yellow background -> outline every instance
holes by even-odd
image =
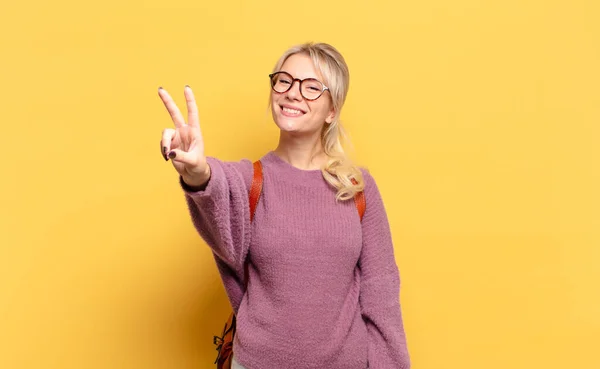
[[[267,76],[279,55],[289,46],[309,40],[331,42],[345,55],[351,71],[351,88],[343,116],[355,144],[355,159],[374,173],[386,202],[403,282],[402,305],[414,369],[461,369],[600,368],[600,127],[600,7],[595,0],[264,1],[109,1],[94,3],[76,1],[5,3],[0,17],[1,53],[1,127],[0,368],[114,369],[210,368],[215,356],[212,335],[219,333],[229,310],[211,255],[192,227],[175,172],[159,153],[161,131],[172,124],[156,93],[159,84],[169,90],[183,110],[183,86],[190,83],[197,96],[208,154],[226,160],[255,159],[275,146],[278,134],[266,109],[268,93]]]

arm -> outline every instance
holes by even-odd
[[[164,160],[171,160],[174,168],[179,174],[180,184],[185,194],[192,220],[196,229],[212,249],[220,270],[225,270],[227,266],[235,271],[239,271],[248,249],[250,229],[248,191],[253,170],[252,164],[247,160],[236,162],[222,162],[217,159],[206,157],[204,151],[204,142],[201,132],[198,112],[194,95],[190,87],[186,86],[184,90],[188,112],[188,123],[186,123],[181,112],[168,92],[160,87],[158,93],[173,121],[176,129],[164,129],[160,145]]]
[[[248,196],[253,170],[251,161],[243,160],[239,162],[224,162],[208,156],[207,161],[210,167],[211,175],[209,181],[201,189],[190,187],[180,178],[180,184],[183,190],[194,227],[213,251],[217,258],[221,260],[236,271],[241,267],[249,246],[250,226],[249,201]]]
[[[391,232],[383,202],[375,181],[369,173],[364,172],[365,184],[366,209],[362,224],[363,236],[363,247],[359,261],[361,276],[360,302],[363,318],[367,327],[368,335],[368,360],[370,369],[410,369],[410,363],[403,323],[399,298],[400,290],[400,280],[399,271],[395,261]]]

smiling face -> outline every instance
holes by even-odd
[[[318,99],[311,101],[304,98],[300,91],[300,82],[294,81],[292,86],[287,92],[279,93],[271,90],[271,105],[273,118],[277,126],[283,131],[293,133],[313,133],[320,132],[325,123],[331,123],[335,115],[335,111],[328,91],[324,92]],[[287,58],[280,70],[286,72],[294,78],[302,80],[309,78],[314,78],[324,83],[323,77],[316,70],[312,60],[307,54],[294,54]]]

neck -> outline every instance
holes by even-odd
[[[281,132],[278,147],[273,151],[276,155],[296,168],[306,170],[321,169],[327,160],[327,156],[324,151],[319,133],[312,136],[293,136],[286,132]]]

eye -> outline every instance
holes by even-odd
[[[313,81],[306,81],[305,86],[306,89],[312,92],[318,92],[322,91],[322,87],[319,82]]]

